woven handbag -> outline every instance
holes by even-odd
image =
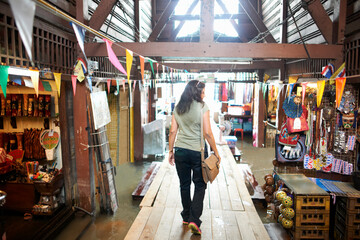
[[[219,161],[217,157],[213,154],[209,154],[211,155],[205,159],[204,158],[204,148],[203,129],[203,110],[201,110],[201,137],[200,135],[201,141],[201,153],[202,169],[202,173],[204,182],[207,183],[210,181],[211,184],[215,179],[216,177],[219,173]]]

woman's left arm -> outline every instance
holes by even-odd
[[[171,127],[169,133],[169,158],[168,158],[170,165],[174,166],[175,161],[174,156],[174,144],[178,129],[178,123],[176,121],[174,114],[173,114],[171,122]]]

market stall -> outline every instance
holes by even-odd
[[[265,192],[265,198],[268,203],[268,209],[272,209],[272,215],[289,233],[295,239],[352,239],[360,237],[357,230],[358,224],[357,220],[358,216],[356,207],[360,199],[359,185],[357,181],[358,163],[358,129],[357,118],[359,93],[356,85],[346,84],[346,78],[338,78],[331,81],[320,80],[314,83],[300,83],[286,84],[281,89],[286,91],[285,99],[281,104],[281,108],[284,112],[285,116],[275,138],[275,150],[274,169],[273,173],[265,176],[263,188]]]

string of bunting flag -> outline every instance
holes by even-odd
[[[336,88],[336,107],[338,107],[340,103],[346,82],[346,77],[345,62],[335,71],[334,66],[330,63],[326,66],[322,68],[321,74],[326,78],[324,79],[319,79],[316,81],[317,89],[317,106],[320,107],[322,99],[324,92],[326,82],[329,81],[330,84],[335,84]],[[286,91],[285,96],[288,96],[293,90],[295,84],[301,84],[302,90],[302,101],[304,102],[305,95],[307,86],[310,82],[305,82],[297,83],[298,77],[289,77],[289,83],[267,83],[259,82],[261,88],[263,93],[263,97],[265,100],[266,92],[271,85],[271,92],[275,92],[275,98],[278,100],[282,91],[283,91],[286,86]],[[270,77],[265,75],[264,80]]]
[[[172,82],[173,74],[174,73],[184,72],[184,70],[174,69],[159,63],[155,60],[148,57],[145,57],[138,53],[124,47],[118,43],[114,43],[106,36],[70,16],[59,9],[43,0],[38,0],[34,1],[30,0],[9,0],[11,9],[23,43],[26,51],[33,66],[34,66],[33,61],[31,48],[32,44],[33,25],[36,7],[37,5],[70,22],[81,50],[85,58],[85,61],[75,63],[74,75],[71,76],[74,93],[76,92],[76,82],[78,81],[82,82],[86,78],[88,81],[91,92],[92,90],[92,79],[97,78],[92,76],[86,71],[88,62],[85,52],[84,43],[86,30],[101,38],[106,44],[108,56],[110,61],[120,72],[126,76],[131,91],[132,81],[137,81],[129,79],[134,55],[139,56],[141,69],[141,75],[142,79],[140,80],[144,85],[144,69],[145,61],[149,62],[150,64],[153,76],[155,76],[153,63],[156,63],[157,72],[158,74],[159,65],[162,66],[163,71],[168,70]],[[126,71],[119,61],[112,48],[113,45],[121,48],[126,51]],[[32,82],[36,92],[38,94],[39,77],[39,70],[33,70],[33,74],[31,76]],[[61,73],[54,73],[54,76],[60,97]],[[0,83],[2,88],[6,93],[6,84]],[[119,90],[120,80],[116,79],[116,85]],[[5,74],[7,71],[6,67],[2,67],[1,71]],[[20,3],[23,7],[19,8]],[[78,67],[81,63],[82,68]],[[154,79],[154,83],[156,84],[156,79]],[[85,76],[87,72],[89,74]]]

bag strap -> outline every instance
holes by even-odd
[[[201,161],[204,162],[204,146],[203,131],[203,108],[201,108],[201,122],[200,120],[201,124],[201,134],[200,139],[201,137]]]

